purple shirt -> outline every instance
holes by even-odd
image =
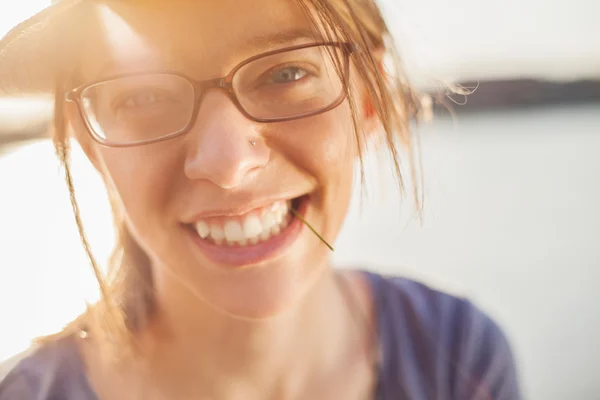
[[[520,400],[521,396],[510,346],[499,327],[469,301],[434,290],[422,284],[403,278],[387,278],[373,273],[365,272],[371,284],[383,359],[380,366],[376,400]],[[79,354],[73,341],[69,339],[64,339],[40,348],[17,364],[0,383],[0,400],[98,400],[88,383]]]

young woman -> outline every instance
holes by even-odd
[[[116,400],[149,399],[342,399],[347,400],[386,399],[520,399],[510,348],[499,327],[470,303],[402,278],[389,278],[362,271],[335,271],[329,263],[330,248],[345,218],[357,163],[370,142],[388,147],[398,167],[400,157],[413,158],[409,120],[417,111],[415,97],[401,73],[381,12],[371,0],[177,0],[62,0],[14,29],[0,42],[0,88],[6,93],[54,92],[55,96],[54,143],[63,164],[80,233],[102,290],[102,299],[57,336],[47,338],[0,383],[0,399]],[[103,277],[89,249],[79,215],[68,162],[70,137],[74,137],[102,176],[111,199],[119,238],[107,277]],[[403,175],[414,176],[414,171],[397,170]]]

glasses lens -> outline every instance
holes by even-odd
[[[344,60],[344,53],[336,46],[316,46],[307,48],[282,52],[257,59],[246,65],[236,72],[233,82],[234,89],[242,107],[253,117],[259,119],[281,119],[299,116],[316,112],[323,110],[337,102],[343,94],[343,82],[336,66],[337,60]]]
[[[107,142],[115,144],[131,144],[159,138],[177,133],[185,128],[190,123],[194,108],[194,88],[190,82],[179,76],[168,74],[145,74],[118,78],[97,84],[85,89],[81,95],[81,103],[84,114],[95,135]]]

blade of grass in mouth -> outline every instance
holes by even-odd
[[[334,251],[334,248],[317,232],[316,231],[304,218],[297,213],[295,209],[291,208],[291,210],[292,214],[308,227],[332,252]]]

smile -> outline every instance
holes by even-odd
[[[194,242],[206,257],[217,263],[238,266],[256,264],[273,258],[281,254],[285,249],[293,244],[300,234],[303,226],[302,221],[294,216],[292,209],[301,216],[305,216],[310,196],[302,196],[294,199],[280,200],[242,215],[204,218],[188,225],[188,230]]]
[[[267,206],[252,211],[242,216],[218,218],[203,220],[198,221],[194,226],[199,237],[205,240],[210,241],[218,245],[235,246],[244,246],[256,244],[260,241],[266,241],[273,236],[279,235],[288,225],[294,215],[290,212],[292,200],[281,200]]]

